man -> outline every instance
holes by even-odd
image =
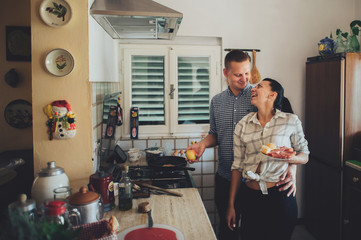
[[[238,231],[231,231],[227,226],[226,216],[229,198],[231,175],[231,166],[233,162],[233,134],[236,124],[246,115],[250,112],[254,112],[258,110],[251,104],[251,91],[252,87],[249,82],[251,77],[250,72],[250,58],[247,53],[237,50],[233,50],[225,56],[225,67],[222,72],[227,80],[228,88],[212,98],[210,108],[210,129],[208,135],[198,143],[191,145],[188,149],[193,149],[196,153],[197,158],[189,163],[197,162],[204,152],[206,148],[213,147],[218,145],[218,166],[217,173],[215,177],[215,198],[216,206],[219,216],[219,226],[218,239],[223,240],[227,240],[238,239]],[[285,190],[289,188],[288,195],[296,193],[295,182],[296,166],[291,166],[287,172],[287,177],[281,175],[281,181],[277,184],[286,184],[279,190]],[[235,202],[239,204],[234,207],[236,208],[237,224],[239,224],[241,191],[238,191]]]

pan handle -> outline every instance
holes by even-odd
[[[170,167],[161,167],[163,166],[155,167],[156,166],[152,167],[157,169],[176,170],[184,170],[195,171],[195,168],[191,167],[178,167],[176,166],[172,167],[174,166]]]

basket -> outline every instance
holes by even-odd
[[[80,240],[114,240],[118,239],[116,233],[109,233],[108,225],[109,221],[109,220],[104,219],[97,222],[82,225],[73,227],[74,230],[81,228],[80,234],[79,235],[77,239]]]

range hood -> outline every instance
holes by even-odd
[[[151,0],[95,0],[90,10],[91,15],[113,39],[127,38],[144,39],[173,39],[177,32],[183,17],[183,14],[174,10],[157,3]]]

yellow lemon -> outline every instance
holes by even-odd
[[[189,160],[195,160],[196,158],[196,152],[193,150],[188,150],[186,153],[186,158]]]

